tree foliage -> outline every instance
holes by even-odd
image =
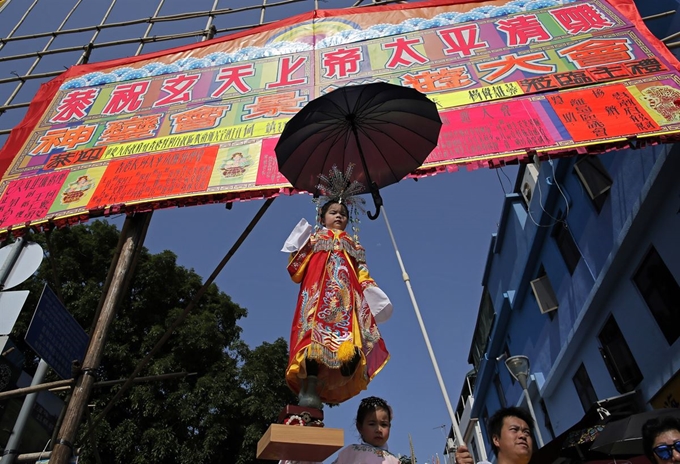
[[[96,447],[103,463],[254,463],[257,442],[285,405],[295,400],[285,383],[284,376],[288,353],[286,341],[281,339],[250,349],[240,338],[239,319],[247,316],[247,312],[212,284],[193,311],[140,375],[147,376],[178,372],[197,373],[183,378],[141,383],[128,390],[95,430],[95,440],[81,440],[83,462],[95,462],[93,455]],[[129,287],[122,300],[106,341],[104,356],[97,371],[97,380],[113,380],[127,377],[184,309],[202,285],[202,278],[192,270],[178,265],[174,254],[168,250],[154,255],[143,249]],[[50,237],[50,260],[46,259],[35,277],[22,287],[32,290],[26,306],[33,309],[45,281],[60,295],[69,311],[86,330],[91,326],[119,237],[118,229],[104,221],[95,221],[89,224],[53,231]],[[89,402],[91,416],[96,417],[120,387],[95,389]],[[21,343],[32,311],[26,310],[15,328],[13,339],[28,353],[29,349]],[[46,249],[46,236],[32,237]],[[88,426],[84,417],[80,430],[81,436]]]

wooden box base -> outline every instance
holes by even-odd
[[[323,461],[344,446],[344,429],[271,424],[258,443],[257,450],[257,459],[277,460]]]

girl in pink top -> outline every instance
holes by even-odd
[[[357,412],[356,425],[362,440],[361,444],[349,445],[342,450],[333,464],[399,464],[399,458],[387,450],[387,442],[389,438],[392,418],[392,410],[385,400],[377,397],[369,397],[362,400]]]

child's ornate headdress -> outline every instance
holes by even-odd
[[[319,174],[319,183],[316,187],[321,194],[313,200],[316,205],[317,215],[317,229],[319,228],[321,219],[320,214],[321,207],[325,204],[330,201],[345,205],[348,211],[349,215],[348,219],[352,226],[353,236],[358,243],[359,219],[359,213],[365,213],[364,205],[366,201],[357,195],[365,191],[365,186],[356,180],[350,181],[351,176],[355,164],[349,163],[344,173],[338,169],[336,165],[333,166],[328,175]]]

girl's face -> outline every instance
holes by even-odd
[[[359,430],[359,432],[364,442],[365,442],[376,447],[384,447],[386,444],[389,438],[391,424],[388,411],[381,409],[376,409],[366,414]]]
[[[343,205],[336,203],[330,205],[323,218],[323,224],[326,228],[330,229],[339,230],[345,230],[348,222],[348,217],[346,208]]]

